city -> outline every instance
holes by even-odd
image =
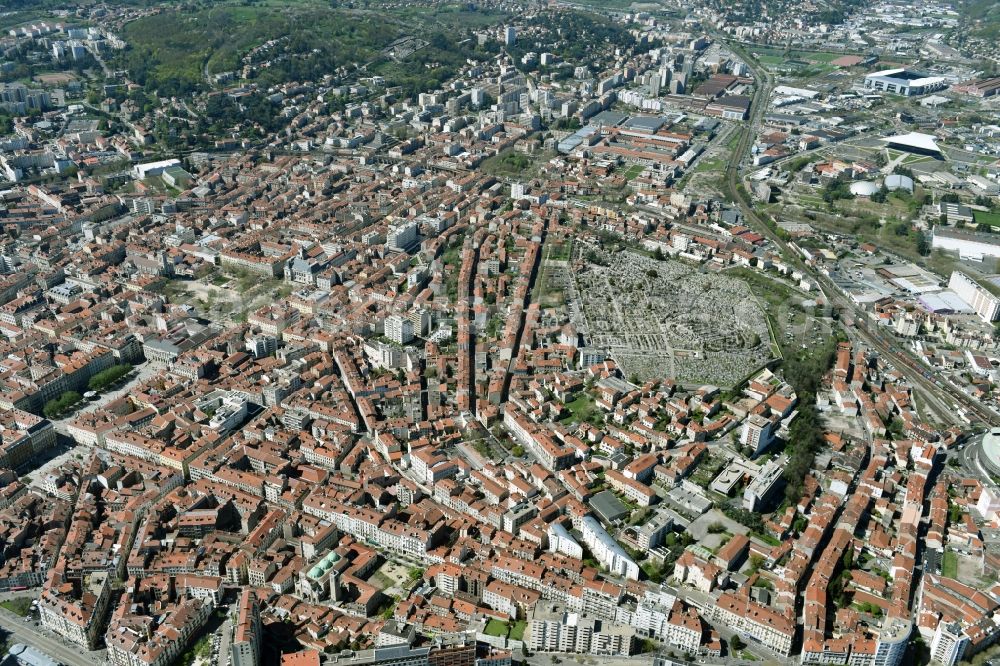
[[[0,16],[0,666],[686,666],[1000,664],[1000,36],[1000,15],[990,0],[833,0],[826,2],[679,0],[11,0]]]

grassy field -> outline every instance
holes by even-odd
[[[837,68],[831,62],[845,54],[840,53],[800,51],[794,50],[788,51],[755,47],[751,51],[760,63],[770,68],[776,68],[794,61],[807,64],[807,66],[793,65],[792,69],[797,69],[817,74],[829,73]]]
[[[489,620],[484,630],[487,635],[497,637],[508,637],[512,640],[522,641],[527,624],[524,620],[517,621],[512,625],[494,618]]]
[[[532,154],[526,154],[510,148],[484,161],[480,167],[483,172],[494,176],[522,178],[532,178],[537,172],[538,167],[554,157],[555,153],[548,151],[537,152]]]
[[[977,224],[986,224],[992,227],[1000,227],[1000,212],[986,212],[974,211],[974,219]]]
[[[572,4],[600,8],[622,10],[628,9],[634,4],[642,5],[647,10],[656,7],[664,6],[657,2],[644,2],[641,0],[572,0]]]
[[[625,171],[624,176],[626,180],[630,181],[638,177],[643,171],[645,167],[642,165],[637,164],[631,166]]]
[[[511,629],[509,634],[509,638],[513,640],[523,640],[524,633],[526,629],[527,625],[526,621],[518,620]]]
[[[726,167],[726,160],[720,156],[714,156],[709,158],[699,160],[693,169],[693,173],[701,173],[713,171],[724,171]]]
[[[786,305],[796,299],[800,300],[804,298],[788,286],[777,280],[750,269],[740,268],[728,272],[729,276],[738,277],[746,282],[754,293],[765,302],[774,307]]]
[[[600,414],[600,410],[596,407],[594,398],[590,394],[585,391],[581,391],[574,400],[564,405],[569,412],[569,415],[563,418],[563,421],[571,423],[578,423],[582,421],[601,423],[603,419]]]
[[[532,290],[532,301],[540,304],[542,308],[559,307],[565,303],[565,295],[561,287],[553,281],[551,275],[552,267],[547,264],[547,260],[568,259],[571,246],[567,243],[547,243],[543,250],[543,263],[540,268]]]
[[[489,620],[484,630],[487,635],[497,637],[506,636],[509,630],[508,624],[494,618]]]
[[[21,617],[25,617],[29,614],[32,601],[31,597],[18,597],[0,602],[0,606],[9,611]]]
[[[942,575],[949,578],[957,578],[958,572],[958,558],[957,554],[949,550],[945,550],[942,560]]]

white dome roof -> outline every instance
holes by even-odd
[[[902,189],[911,192],[913,191],[914,185],[913,180],[907,176],[899,174],[891,174],[885,178],[885,184],[887,189],[891,191]]]
[[[850,184],[850,193],[857,196],[862,196],[869,197],[878,192],[879,188],[874,182],[868,181],[860,181]]]

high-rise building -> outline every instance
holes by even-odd
[[[408,251],[416,242],[418,237],[417,232],[417,224],[410,222],[396,226],[389,230],[386,237],[387,246],[390,250],[399,251]]]
[[[969,642],[969,638],[959,623],[955,622],[950,623],[940,622],[937,627],[930,645],[931,659],[936,662],[947,666],[951,666],[959,661],[962,657]]]
[[[425,336],[431,333],[432,319],[430,311],[425,308],[416,308],[408,313],[406,317],[412,325],[413,329],[412,331],[414,336]]]
[[[605,530],[596,519],[589,515],[582,517],[580,529],[584,542],[597,560],[614,573],[633,580],[639,580],[639,567],[635,562],[614,539]]]
[[[907,647],[912,630],[912,625],[910,621],[896,618],[890,618],[884,623],[878,638],[874,660],[874,666],[899,666],[906,653]]]
[[[743,446],[753,449],[753,455],[756,456],[767,448],[771,443],[773,439],[773,425],[772,421],[765,417],[758,414],[752,414],[747,419],[744,424],[741,434],[740,441]]]
[[[414,328],[413,324],[409,319],[399,315],[392,315],[386,318],[384,326],[385,332],[385,337],[397,344],[408,344],[414,337]]]
[[[511,26],[507,26],[504,31],[504,42],[506,46],[510,47],[514,45],[516,41],[516,31],[515,27]]]
[[[428,654],[428,666],[474,666],[476,659],[476,645],[474,641],[470,641],[452,645],[448,645],[434,646]]]
[[[743,507],[750,511],[758,511],[761,505],[769,503],[780,486],[783,472],[783,466],[774,461],[770,461],[762,467],[756,477],[747,487],[744,492]]]

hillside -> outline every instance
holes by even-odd
[[[373,73],[385,73],[396,79],[389,83],[423,88],[444,80],[471,54],[470,47],[455,48],[455,35],[467,37],[473,27],[493,24],[503,18],[500,13],[479,11],[467,5],[426,8],[404,7],[379,11],[341,8],[311,0],[292,3],[228,4],[165,11],[127,24],[122,35],[130,47],[115,60],[115,66],[128,70],[135,81],[161,95],[183,95],[206,87],[210,75],[240,69],[245,64],[257,65],[263,83],[311,78],[334,72],[338,68],[356,63],[373,65]],[[403,36],[417,36],[431,43],[407,58],[418,67],[393,68],[381,50]]]

